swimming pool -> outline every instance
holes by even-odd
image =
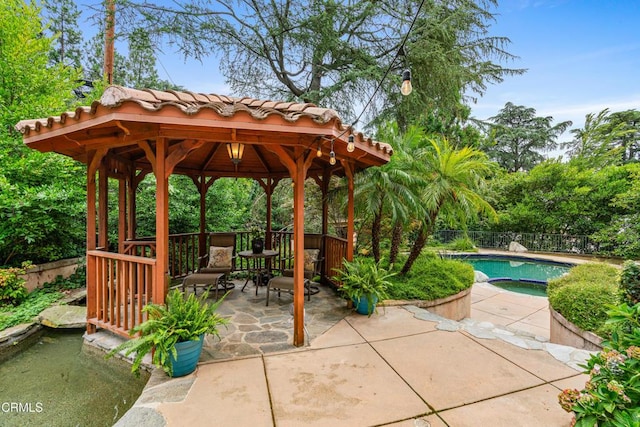
[[[480,271],[489,277],[489,282],[500,287],[511,291],[533,295],[546,296],[546,286],[548,279],[559,277],[568,272],[572,264],[549,261],[545,260],[511,256],[481,255],[467,255],[460,257],[456,256],[459,260],[470,263],[476,271]]]

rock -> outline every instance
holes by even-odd
[[[528,252],[528,249],[522,245],[517,242],[513,241],[509,243],[509,252],[515,252],[517,253]]]
[[[489,281],[489,277],[484,273],[480,271],[475,270],[474,273],[474,282],[477,283],[482,283],[487,282]]]
[[[43,325],[51,328],[70,329],[82,329],[86,327],[86,307],[82,306],[62,305],[56,305],[46,309],[39,314],[38,321]]]

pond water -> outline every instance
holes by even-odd
[[[105,360],[103,354],[95,354],[83,350],[82,332],[66,333],[47,332],[38,342],[13,358],[0,364],[0,426],[72,426],[95,427],[112,426],[133,404],[140,394],[148,379],[148,375],[143,373],[139,379],[131,374],[129,365],[115,359]]]

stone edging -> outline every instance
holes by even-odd
[[[556,311],[549,305],[550,315],[550,341],[555,343],[593,351],[597,351],[602,350],[602,344],[603,339],[594,333],[587,331],[581,329],[569,321]]]

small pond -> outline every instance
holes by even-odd
[[[531,258],[508,256],[469,255],[462,257],[455,257],[460,260],[471,264],[476,271],[480,271],[489,277],[489,282],[496,286],[512,291],[531,295],[546,296],[546,284],[549,279],[559,277],[568,272],[573,265],[569,264]]]
[[[139,379],[130,373],[130,365],[115,359],[105,360],[103,354],[94,354],[90,351],[83,350],[82,332],[64,333],[46,332],[35,344],[12,358],[0,364],[0,426],[72,426],[95,427],[112,426],[133,404],[140,394],[148,379],[148,374],[143,373]]]

